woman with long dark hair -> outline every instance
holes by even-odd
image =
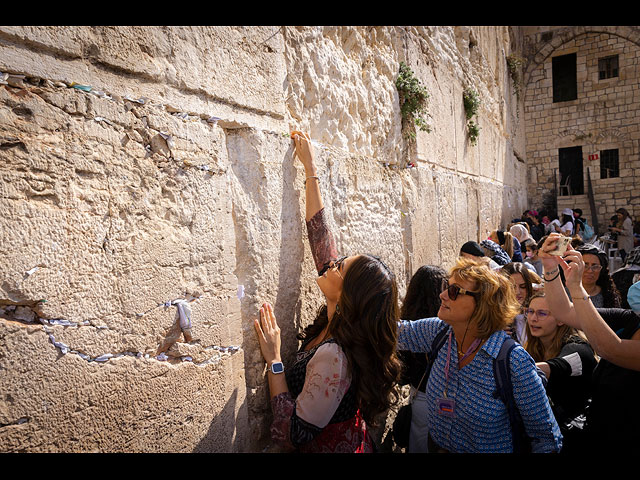
[[[375,446],[368,430],[390,406],[397,394],[394,388],[400,374],[401,365],[397,357],[397,322],[399,317],[398,294],[395,276],[379,258],[371,255],[355,255],[338,258],[335,240],[326,222],[310,138],[301,132],[292,132],[296,153],[306,171],[306,220],[311,250],[318,272],[317,283],[326,300],[313,323],[298,337],[303,340],[294,363],[285,369],[281,361],[279,328],[270,305],[266,304],[260,309],[260,319],[254,323],[262,354],[269,368],[268,379],[274,420],[271,427],[272,440],[287,449],[302,452],[366,453],[375,451]]]
[[[523,264],[519,262],[514,262],[504,266],[499,272],[507,276],[514,287],[517,301],[521,306],[521,310],[517,316],[513,319],[513,323],[510,328],[512,337],[524,346],[527,340],[526,319],[524,312],[529,302],[530,298],[534,295],[536,286],[540,287],[543,281],[538,275]]]
[[[621,308],[621,299],[617,288],[610,274],[608,267],[608,259],[605,252],[592,245],[584,245],[575,249],[581,254],[585,264],[582,281],[583,286],[589,295],[593,304],[597,308]]]
[[[403,375],[400,384],[411,384],[410,394],[412,398],[412,416],[407,453],[424,453],[428,452],[427,443],[427,437],[428,433],[425,371],[427,367],[427,359],[425,353],[416,353],[408,351],[400,351],[399,356],[404,366]],[[440,295],[448,279],[446,272],[441,267],[430,265],[424,265],[417,270],[410,280],[400,313],[400,317],[405,320],[416,320],[424,318],[436,317],[441,304]]]

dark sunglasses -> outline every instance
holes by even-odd
[[[445,288],[446,291],[450,300],[455,301],[459,294],[468,295],[473,297],[477,299],[479,295],[479,292],[469,291],[455,284],[453,284]]]
[[[327,270],[337,268],[339,271],[343,262],[347,257],[348,256],[343,256],[334,261],[331,261],[325,264],[321,271],[320,271],[318,275],[322,276]]]

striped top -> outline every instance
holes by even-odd
[[[451,353],[448,381],[445,376],[448,348],[448,340],[444,344],[437,356],[429,377],[426,390],[429,432],[436,444],[449,451],[463,453],[504,453],[513,451],[511,429],[506,408],[502,401],[494,396],[496,385],[493,373],[493,361],[497,356],[504,340],[509,336],[503,331],[498,331],[490,336],[469,364],[458,370],[457,342],[452,334]],[[510,360],[514,397],[524,422],[526,432],[532,439],[532,452],[558,452],[562,445],[562,436],[553,414],[543,385],[536,371],[534,361],[521,345],[517,345],[512,351]],[[399,321],[398,349],[419,352],[429,352],[434,338],[442,328],[453,329],[437,317],[412,321]],[[443,396],[446,384],[446,396],[455,400],[455,417],[437,414],[437,399]]]

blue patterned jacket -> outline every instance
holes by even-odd
[[[493,373],[493,363],[507,335],[503,330],[491,335],[468,365],[458,370],[456,337],[452,335],[451,355],[448,382],[445,381],[445,368],[448,350],[448,340],[441,348],[431,370],[426,389],[429,432],[436,444],[449,451],[463,453],[507,453],[513,450],[510,425],[506,408],[500,399],[495,398],[496,384]],[[558,452],[562,445],[562,435],[551,409],[544,387],[538,375],[532,358],[520,344],[511,353],[511,370],[515,400],[522,416],[527,434],[532,438],[532,452]],[[452,329],[438,317],[413,321],[399,321],[398,349],[428,353],[434,338],[442,328]],[[447,383],[447,397],[455,399],[455,417],[444,416],[436,412],[436,400],[442,396]]]

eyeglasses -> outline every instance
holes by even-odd
[[[601,264],[585,264],[585,271],[590,271],[597,272],[601,270],[603,268]]]
[[[455,284],[449,286],[445,286],[444,291],[445,289],[450,300],[455,301],[459,294],[468,295],[473,297],[477,299],[479,294],[479,292],[470,291],[463,288]]]
[[[549,311],[545,310],[539,310],[527,309],[526,308],[525,313],[527,317],[532,317],[535,315],[540,319],[545,319],[550,313]]]

